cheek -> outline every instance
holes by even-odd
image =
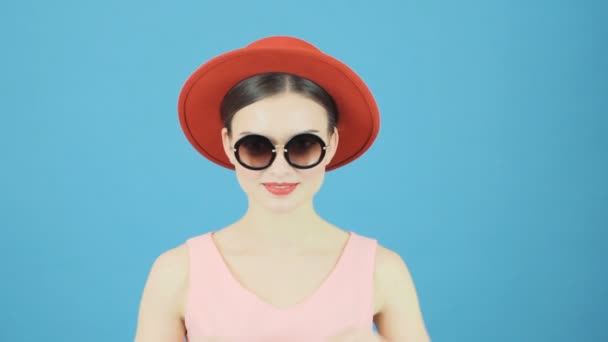
[[[237,167],[235,171],[236,171],[237,179],[240,185],[245,192],[249,192],[254,189],[258,186],[260,177],[260,173],[256,171],[247,169],[241,167]]]
[[[325,172],[324,167],[314,167],[316,168],[301,171],[300,176],[301,182],[308,188],[310,192],[316,193],[322,185],[324,178]]]

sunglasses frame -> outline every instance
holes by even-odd
[[[234,145],[232,149],[239,164],[248,169],[257,171],[267,169],[273,164],[280,146],[282,147],[284,159],[286,160],[289,165],[297,169],[309,169],[315,167],[323,161],[327,149],[331,145],[326,145],[322,138],[312,133],[302,133],[293,136],[284,144],[273,144],[271,140],[267,137],[259,134],[251,134],[241,137]],[[253,135],[267,140],[270,145],[274,147],[271,151],[272,155],[267,165],[260,167],[253,167],[244,163],[241,159],[238,150],[240,145],[244,142],[246,138],[252,137]],[[286,147],[295,139],[302,136],[311,137],[321,145],[321,153],[317,162],[308,166],[300,166],[291,162],[288,156],[288,150]]]

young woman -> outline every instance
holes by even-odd
[[[318,215],[313,205],[314,196],[321,187],[326,172],[349,163],[365,152],[373,142],[379,129],[379,114],[374,98],[362,80],[346,65],[301,39],[279,36],[261,39],[243,48],[226,53],[207,62],[193,73],[182,89],[179,102],[180,122],[188,139],[201,154],[219,165],[235,170],[238,181],[248,199],[248,209],[241,219],[221,229],[190,238],[182,245],[162,253],[154,262],[142,295],[135,342],[179,342],[186,338],[191,342],[216,341],[377,341],[430,342],[421,313],[414,284],[405,263],[398,254],[379,245],[376,240],[335,226]],[[380,335],[373,333],[374,322]]]

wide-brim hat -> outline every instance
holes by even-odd
[[[178,111],[181,126],[187,138],[197,151],[210,160],[229,169],[234,169],[223,149],[221,135],[223,124],[220,111],[221,102],[228,91],[243,79],[259,74],[271,72],[281,72],[293,74],[309,79],[326,90],[334,100],[338,113],[338,122],[337,127],[340,138],[335,156],[326,168],[327,172],[351,162],[367,151],[374,141],[379,131],[379,112],[375,99],[363,80],[354,71],[341,61],[320,51],[317,47],[301,39],[287,36],[273,36],[258,40],[242,48],[222,54],[206,62],[191,74],[185,83],[179,96]]]

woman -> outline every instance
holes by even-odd
[[[222,229],[190,238],[182,245],[161,254],[153,264],[142,296],[135,340],[139,342],[178,342],[187,337],[188,341],[382,341],[426,342],[430,340],[426,331],[413,282],[405,264],[399,255],[379,245],[376,240],[336,227],[319,216],[313,207],[313,199],[322,184],[325,172],[347,164],[363,154],[372,144],[378,132],[379,116],[374,98],[362,80],[347,66],[305,41],[291,37],[278,36],[261,39],[243,48],[223,54],[205,63],[189,78],[181,92],[179,103],[180,122],[188,139],[201,154],[219,165],[235,170],[238,181],[248,198],[248,209],[240,220]],[[373,333],[373,322],[377,327],[380,336]]]

